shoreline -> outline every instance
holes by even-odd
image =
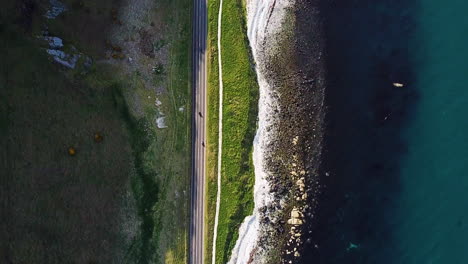
[[[271,34],[268,30],[268,23],[272,17],[278,23],[282,23],[284,17],[283,13],[278,14],[274,9],[274,2],[263,2],[257,6],[253,0],[247,3],[247,32],[252,57],[256,64],[255,70],[259,87],[258,114],[257,128],[253,144],[253,153],[252,153],[255,175],[254,194],[254,208],[252,213],[244,219],[239,229],[239,237],[233,250],[229,263],[244,263],[261,262],[268,250],[261,247],[261,238],[265,228],[262,215],[263,209],[271,205],[273,198],[270,192],[269,184],[267,180],[269,172],[266,167],[263,157],[267,154],[268,143],[273,135],[272,129],[274,129],[272,120],[277,118],[275,112],[278,107],[273,98],[272,90],[268,82],[264,77],[263,68],[257,65],[263,65],[262,58],[267,52],[263,44]],[[273,29],[279,30],[279,26]],[[278,46],[274,44],[270,46]],[[257,42],[259,39],[261,43]]]
[[[282,109],[278,126],[278,140],[272,143],[272,149],[275,154],[269,161],[269,166],[278,176],[272,178],[271,183],[277,187],[276,199],[287,199],[282,221],[286,222],[285,226],[280,226],[276,229],[277,247],[282,248],[281,257],[281,263],[300,262],[305,244],[311,243],[308,239],[310,227],[314,222],[314,215],[318,204],[318,200],[321,190],[321,180],[320,169],[322,162],[322,156],[324,123],[326,108],[324,104],[326,80],[326,72],[324,50],[323,28],[319,10],[318,1],[313,2],[297,0],[292,11],[295,20],[290,29],[292,33],[287,39],[288,45],[282,45],[283,51],[274,58],[269,66],[271,73],[269,77],[277,82],[279,97],[278,101]],[[295,223],[295,218],[301,221]]]
[[[279,263],[286,263],[299,260],[304,242],[305,232],[313,215],[320,189],[318,172],[320,164],[324,111],[325,66],[322,54],[323,42],[313,38],[317,36],[323,41],[320,18],[310,19],[305,13],[317,13],[317,6],[303,1],[292,1],[282,6],[273,0],[266,8],[268,12],[263,12],[265,7],[253,6],[260,9],[260,14],[249,12],[249,38],[257,67],[257,75],[260,88],[259,121],[256,139],[254,143],[255,183],[255,207],[253,215],[246,218],[240,230],[241,241],[249,241],[247,245],[243,244],[240,252],[237,243],[234,250],[239,256],[245,258],[240,262],[234,257],[235,263],[260,263],[272,261]],[[259,21],[265,13],[269,19]],[[274,13],[279,9],[281,14]]]

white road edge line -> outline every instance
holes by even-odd
[[[218,15],[218,25],[217,40],[218,56],[219,88],[219,112],[218,135],[218,148],[217,171],[217,193],[216,208],[214,228],[213,236],[212,259],[212,264],[216,264],[216,245],[218,222],[220,206],[221,186],[221,181],[222,141],[222,121],[223,115],[222,111],[223,107],[223,89],[222,72],[221,49],[221,32],[222,12],[223,0],[220,0],[220,5]]]

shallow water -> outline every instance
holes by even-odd
[[[466,66],[468,57],[468,20],[465,12],[468,2],[460,1],[443,2],[434,0],[379,1],[324,1],[322,14],[324,19],[328,54],[328,78],[330,82],[327,94],[329,112],[327,117],[326,150],[323,173],[328,172],[330,176],[322,178],[326,187],[320,200],[320,207],[315,217],[316,225],[310,234],[311,242],[305,252],[303,263],[468,263],[468,140],[467,104],[468,100],[468,70]],[[404,83],[402,88],[393,87],[392,82]]]

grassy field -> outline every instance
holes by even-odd
[[[124,203],[128,188],[128,179],[133,166],[132,146],[129,141],[130,133],[125,128],[125,123],[116,109],[112,97],[117,88],[107,83],[99,86],[90,86],[83,80],[72,78],[73,73],[64,74],[59,67],[50,63],[44,52],[35,47],[35,43],[21,34],[19,29],[6,28],[1,34],[0,96],[1,100],[2,124],[0,144],[1,215],[2,219],[0,256],[15,263],[55,263],[75,260],[102,263],[110,263],[124,256],[138,223],[130,221],[136,217],[135,203],[130,199]],[[98,132],[103,138],[102,142],[94,142],[93,137]],[[71,146],[77,151],[74,157],[67,153]],[[121,229],[123,222],[128,223],[127,229]]]
[[[114,1],[63,1],[72,8],[63,16],[54,21],[47,21],[50,33],[62,37],[66,46],[73,45],[81,52],[93,58],[93,66],[84,72],[81,64],[73,71],[51,62],[43,49],[46,45],[33,36],[41,34],[41,6],[37,6],[32,16],[21,14],[26,10],[12,1],[0,11],[0,54],[2,58],[0,66],[0,196],[2,201],[0,215],[4,220],[0,227],[0,236],[5,238],[0,245],[0,259],[9,259],[16,263],[66,263],[71,259],[84,263],[163,263],[186,263],[188,246],[188,217],[190,170],[190,90],[191,0],[160,1],[155,10],[147,11],[165,14],[160,21],[168,29],[163,34],[169,49],[168,60],[163,73],[154,81],[165,85],[165,91],[157,95],[162,104],[161,111],[165,113],[167,129],[156,128],[155,91],[142,86],[141,75],[124,73],[117,64],[100,62],[104,57],[106,34],[115,24],[111,16],[112,10],[118,8]],[[134,115],[135,101],[142,110],[142,115]],[[102,142],[95,142],[92,137],[97,133],[103,136]],[[68,156],[68,147],[76,148],[76,156]]]
[[[136,174],[132,181],[132,189],[138,204],[139,214],[142,220],[141,233],[134,241],[126,257],[130,260],[136,259],[138,263],[158,263],[164,259],[165,263],[186,263],[188,250],[188,240],[190,165],[190,129],[191,89],[190,85],[191,9],[191,0],[178,0],[174,1],[162,0],[148,16],[148,25],[152,19],[156,20],[153,26],[165,29],[158,32],[163,35],[164,44],[170,47],[168,54],[168,60],[163,69],[163,73],[153,77],[154,86],[164,86],[166,91],[156,94],[153,89],[144,86],[141,73],[135,72],[121,77],[120,82],[125,84],[122,90],[122,100],[130,109],[128,114],[127,125],[133,133],[132,143],[137,149],[135,153]],[[155,120],[159,112],[164,112],[166,129],[157,128]],[[158,110],[155,109],[155,96],[162,103]],[[135,115],[134,109],[142,109],[140,114]]]
[[[191,113],[190,61],[191,55],[191,0],[166,0],[160,2],[158,13],[163,14],[163,20],[169,25],[169,30],[166,34],[166,41],[170,46],[169,61],[163,77],[163,82],[167,88],[167,92],[160,95],[159,98],[162,103],[161,110],[165,113],[167,129],[157,129],[157,140],[150,146],[147,161],[152,161],[159,174],[158,179],[161,184],[160,189],[159,201],[154,209],[153,219],[159,219],[159,232],[152,235],[156,236],[156,243],[167,264],[187,263],[188,243],[189,200],[191,141],[190,127]],[[154,125],[154,114],[150,107],[146,113]],[[166,12],[171,9],[175,12]],[[154,100],[149,103],[154,104]],[[183,110],[179,111],[182,106]]]
[[[223,122],[222,187],[222,192],[217,241],[216,263],[226,263],[238,237],[238,229],[244,218],[253,211],[253,194],[254,174],[252,162],[252,143],[255,135],[258,103],[258,87],[252,62],[246,33],[245,16],[245,10],[241,0],[224,0],[223,6],[222,29],[222,60],[224,91]],[[209,79],[208,98],[210,102],[208,110],[208,160],[207,177],[208,181],[207,202],[207,225],[206,262],[211,263],[212,240],[217,189],[216,184],[217,171],[218,127],[218,109],[219,99],[217,37],[217,28],[219,1],[211,0],[209,4]]]
[[[154,12],[161,17],[161,21],[165,21],[168,30],[164,32],[166,45],[170,45],[169,60],[162,75],[153,81],[160,83],[166,87],[166,92],[159,94],[158,98],[161,102],[160,110],[166,116],[165,123],[168,128],[161,129],[155,128],[154,93],[141,85],[141,81],[137,73],[130,76],[131,83],[126,91],[129,98],[131,93],[140,95],[140,101],[143,105],[145,119],[149,122],[156,136],[149,144],[144,159],[145,166],[157,172],[156,178],[159,184],[157,202],[142,215],[147,214],[149,223],[154,222],[154,229],[143,230],[143,235],[148,242],[153,244],[148,252],[156,251],[161,256],[152,256],[158,258],[164,258],[166,263],[186,263],[188,250],[188,239],[190,166],[190,142],[191,92],[190,81],[191,13],[191,0],[179,0],[173,1],[163,0]],[[143,260],[146,255],[137,253]],[[144,190],[140,189],[137,193],[145,194]],[[143,181],[141,186],[148,186]],[[145,240],[137,241],[142,244]],[[175,12],[166,12],[171,9]]]

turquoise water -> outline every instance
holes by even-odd
[[[468,1],[449,1],[425,0],[420,3],[420,11],[415,21],[417,25],[414,38],[414,46],[411,47],[415,70],[415,86],[420,95],[419,103],[415,109],[413,118],[403,133],[408,149],[407,154],[401,161],[401,192],[394,218],[394,231],[398,250],[396,263],[468,263],[468,65],[468,28]]]
[[[468,264],[468,1],[410,0],[350,0],[346,1],[323,1],[322,14],[325,26],[328,81],[326,101],[328,108],[323,171],[328,173],[329,177],[322,177],[323,191],[315,217],[309,220],[316,225],[311,228],[310,245],[305,249],[303,263],[378,264]],[[392,87],[392,82],[402,82],[405,86],[401,88]]]

